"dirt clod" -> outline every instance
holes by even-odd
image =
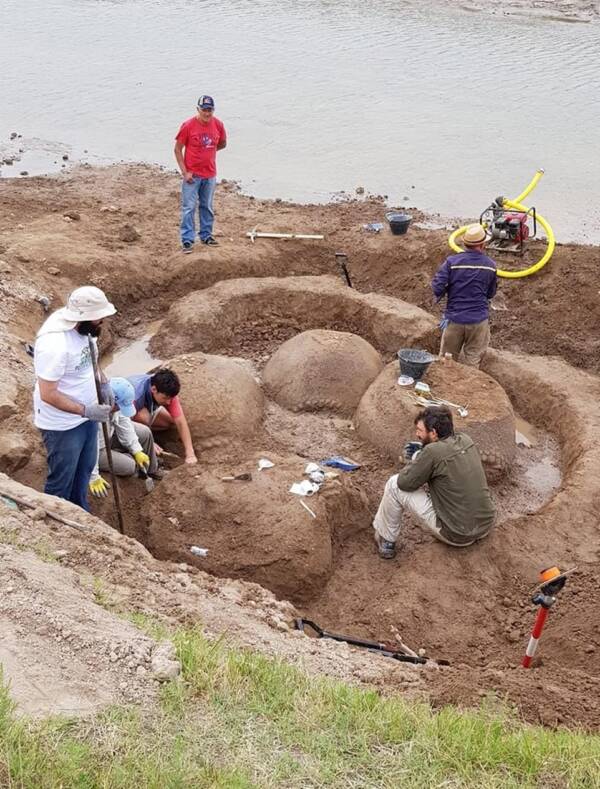
[[[120,230],[118,234],[119,239],[124,242],[129,243],[133,243],[140,240],[141,236],[140,232],[136,228],[129,224],[125,224]]]
[[[160,682],[165,682],[173,679],[178,676],[181,670],[181,664],[176,658],[175,648],[172,642],[161,642],[155,649],[152,656],[151,665],[151,670],[154,678]],[[144,666],[138,666],[137,673],[143,677],[147,674]],[[142,671],[138,671],[141,667]]]

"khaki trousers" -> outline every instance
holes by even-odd
[[[465,365],[479,367],[489,344],[490,338],[489,319],[475,324],[462,324],[450,322],[442,334],[440,354],[443,358],[444,353],[451,353],[455,361],[459,361],[460,352],[463,351]]]
[[[137,470],[137,464],[127,449],[122,446],[116,437],[116,431],[112,435],[111,445],[113,466],[115,475],[125,477],[134,475]],[[148,471],[152,473],[156,472],[158,466],[157,459],[154,447],[154,442],[152,432],[149,427],[139,423],[133,423],[135,431],[142,447],[142,451],[150,457],[150,465]],[[107,472],[109,468],[106,450],[102,448],[99,454],[99,470]]]
[[[450,541],[442,535],[438,526],[436,513],[429,493],[422,488],[412,492],[401,491],[397,484],[398,475],[394,475],[388,479],[378,511],[373,522],[373,527],[383,540],[395,543],[399,535],[401,528],[402,509],[406,508],[417,517],[419,524],[423,530],[437,539],[449,545],[456,547],[466,547],[474,542],[456,544]]]

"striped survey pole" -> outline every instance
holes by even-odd
[[[522,662],[522,667],[526,668],[530,667],[534,655],[537,648],[538,642],[547,618],[549,610],[549,606],[547,607],[542,604],[537,614],[534,626]]]
[[[556,600],[556,595],[564,586],[566,582],[566,572],[561,572],[558,567],[553,567],[540,571],[540,585],[532,598],[533,603],[540,606],[521,666],[525,668],[530,667],[550,609]]]

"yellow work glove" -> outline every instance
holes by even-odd
[[[134,453],[133,457],[137,465],[145,471],[147,471],[150,464],[150,457],[141,450],[135,453]]]
[[[90,482],[88,487],[91,494],[97,497],[107,497],[110,486],[101,476],[99,478]]]

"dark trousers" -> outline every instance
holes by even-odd
[[[98,423],[87,420],[78,426],[69,430],[63,431],[41,430],[47,453],[48,474],[44,490],[48,494],[65,499],[89,511],[88,498],[88,486],[97,458]]]

